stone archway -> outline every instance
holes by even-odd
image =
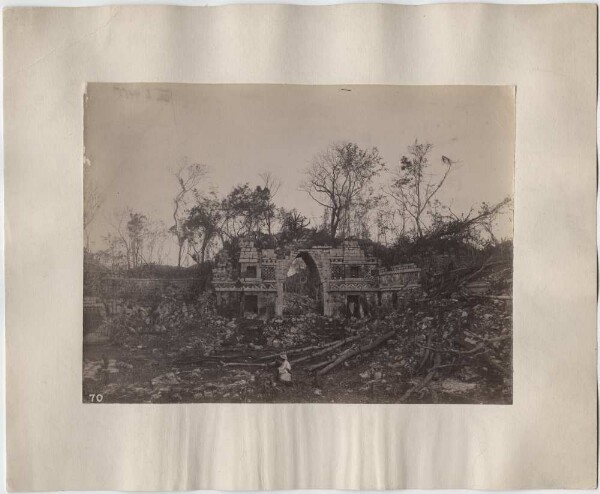
[[[284,295],[284,285],[290,265],[299,257],[314,271],[320,282],[320,290],[322,302],[322,314],[326,316],[348,314],[348,303],[355,307],[362,302],[384,306],[393,304],[393,298],[406,297],[420,288],[420,269],[414,264],[397,265],[387,269],[381,269],[375,257],[366,255],[355,240],[345,240],[340,247],[316,246],[308,248],[293,248],[284,252],[273,249],[257,249],[252,242],[242,242],[240,256],[232,262],[226,256],[219,259],[213,273],[213,284],[217,293],[217,302],[222,311],[234,308],[236,300],[247,295],[253,308],[257,309],[259,314],[270,314],[283,315]],[[356,295],[360,297],[356,303]]]
[[[288,271],[291,265],[296,259],[301,258],[305,263],[309,270],[318,279],[320,298],[320,306],[322,314],[327,316],[331,315],[328,290],[329,272],[328,265],[319,253],[309,249],[293,250],[286,258],[277,261],[276,279],[277,285],[277,294],[275,311],[278,316],[283,315],[284,297],[284,285]]]

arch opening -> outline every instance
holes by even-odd
[[[299,315],[311,313],[323,314],[323,289],[322,280],[317,266],[311,255],[305,252],[300,252],[294,257],[287,270],[283,292],[283,315]]]

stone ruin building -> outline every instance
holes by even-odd
[[[368,314],[376,307],[396,307],[420,289],[420,269],[414,264],[397,265],[389,269],[382,269],[377,258],[366,255],[355,240],[346,240],[341,247],[319,246],[278,251],[274,249],[256,249],[252,241],[242,241],[239,259],[229,259],[223,251],[218,255],[213,275],[213,283],[216,293],[218,309],[224,314],[233,315],[255,314],[266,317],[283,315],[284,299],[284,286],[289,268],[296,258],[302,258],[306,264],[310,274],[318,283],[318,300],[321,313],[326,316],[361,317]]]

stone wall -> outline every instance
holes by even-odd
[[[89,297],[85,296],[83,300],[83,330],[84,334],[96,331],[105,321],[107,316],[107,312],[105,304],[97,297]]]
[[[179,298],[193,297],[200,289],[206,280],[199,278],[167,279],[155,278],[114,278],[104,278],[101,283],[100,292],[100,297],[107,299],[114,299],[119,298],[139,300],[146,300],[151,297],[166,295]]]
[[[378,276],[378,282],[380,287],[398,287],[414,285],[418,285],[420,281],[420,276],[421,270],[414,264],[395,265],[391,268],[386,270],[380,270]]]
[[[356,291],[354,292],[349,291],[345,292],[330,292],[329,298],[331,309],[331,315],[338,317],[363,317],[371,315],[378,305],[378,299],[377,292],[373,291],[361,292],[363,291]]]
[[[357,240],[345,240],[341,247],[320,246],[276,251],[272,249],[257,249],[251,241],[242,242],[239,258],[232,260],[223,251],[217,258],[214,274],[213,284],[219,296],[217,305],[225,312],[235,312],[234,303],[238,305],[237,314],[248,312],[248,306],[256,314],[270,316],[273,299],[275,315],[283,315],[284,287],[290,265],[298,258],[303,259],[311,276],[318,287],[323,315],[363,317],[369,314],[376,307],[390,306],[397,307],[400,300],[405,300],[408,292],[420,289],[420,269],[414,264],[398,265],[388,269],[380,269],[378,259],[364,253]],[[243,295],[250,300],[243,303],[237,292],[256,295]]]
[[[256,315],[261,317],[270,318],[275,315],[276,300],[277,296],[276,292],[265,292],[257,291],[253,292],[231,291],[217,291],[217,306],[220,314],[225,316],[234,317],[239,317]]]

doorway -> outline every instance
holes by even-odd
[[[258,296],[256,295],[245,295],[244,298],[244,312],[247,313],[258,314]]]

